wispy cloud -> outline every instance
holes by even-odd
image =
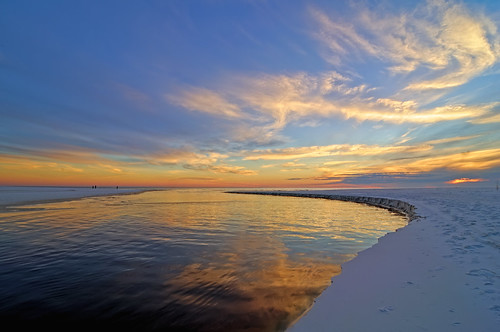
[[[414,158],[396,159],[389,161],[385,159],[348,161],[350,163],[336,162],[331,163],[327,162],[323,164],[324,166],[316,168],[316,174],[309,177],[301,178],[294,178],[294,180],[310,180],[320,183],[350,183],[354,180],[364,179],[370,181],[385,179],[389,179],[394,180],[400,178],[405,179],[432,172],[438,172],[444,170],[456,172],[464,172],[473,171],[475,172],[500,166],[500,160],[496,157],[500,154],[500,149],[490,149],[459,153],[445,153],[435,152],[437,155],[416,155]],[[450,183],[479,182],[483,179],[474,179],[462,178],[446,182]]]
[[[428,145],[408,146],[389,146],[367,145],[357,145],[341,144],[339,145],[317,146],[297,147],[278,149],[271,149],[247,151],[242,152],[245,160],[289,160],[305,158],[314,158],[334,156],[342,156],[346,155],[351,156],[366,156],[409,153],[421,152],[431,150],[432,146]]]
[[[450,1],[429,1],[412,12],[403,12],[399,14],[390,14],[380,11],[358,8],[359,14],[348,21],[341,17],[329,15],[315,8],[311,9],[311,14],[318,24],[318,31],[315,35],[329,50],[325,58],[336,65],[347,62],[354,56],[360,58],[372,57],[385,62],[388,70],[393,73],[413,73],[419,70],[418,78],[409,83],[405,88],[412,90],[442,89],[462,85],[489,68],[498,61],[500,54],[499,42],[495,24],[483,14],[470,12],[464,5]]]
[[[447,88],[457,87],[484,73],[500,60],[500,42],[495,23],[484,14],[467,9],[465,5],[451,1],[435,0],[422,4],[412,11],[393,13],[376,8],[355,8],[354,15],[347,18],[316,8],[309,8],[309,18],[316,23],[312,34],[328,51],[323,53],[325,60],[333,64],[336,70],[312,73],[301,71],[282,73],[231,74],[216,80],[216,85],[209,87],[188,87],[166,96],[169,102],[189,110],[203,112],[232,121],[233,125],[227,134],[232,142],[243,141],[263,145],[287,141],[281,134],[287,126],[318,126],[323,119],[349,119],[359,122],[365,121],[422,125],[448,121],[464,120],[474,124],[499,122],[494,110],[498,103],[455,103],[445,99]],[[363,73],[348,65],[374,60],[380,70],[377,74],[383,86],[369,84]],[[397,82],[397,86],[388,88],[384,85],[387,80]],[[412,138],[401,138],[400,145]]]
[[[469,120],[470,123],[475,124],[483,124],[500,123],[500,114],[496,114],[492,115],[488,114],[486,116],[474,119]]]
[[[214,91],[208,89],[195,87],[191,87],[186,89],[178,91],[176,94],[168,94],[165,96],[168,101],[172,103],[183,107],[189,110],[196,111],[205,112],[213,115],[237,118],[243,116],[238,106],[228,101],[222,96]]]
[[[215,173],[226,173],[242,175],[257,175],[258,173],[257,171],[246,169],[241,166],[233,166],[224,164],[220,165],[216,165],[194,164],[185,164],[183,167],[187,169],[202,171],[209,171]]]
[[[0,154],[0,164],[15,168],[36,169],[44,168],[59,169],[66,172],[84,172],[89,169],[124,175],[131,174],[133,169],[150,165],[162,167],[167,169],[176,165],[185,169],[215,173],[227,173],[243,175],[257,175],[256,171],[247,169],[242,166],[232,165],[224,161],[229,155],[211,151],[197,151],[193,147],[173,148],[154,153],[139,155],[111,155],[102,151],[68,146],[64,149],[39,149],[35,150],[20,148],[11,148],[13,153],[6,153]],[[125,159],[128,161],[119,161]]]
[[[480,137],[480,135],[473,135],[469,136],[463,136],[451,137],[433,140],[426,141],[426,143],[431,145],[446,144],[456,142],[464,141]]]
[[[421,157],[410,160],[400,160],[388,161],[381,165],[375,166],[372,171],[379,171],[393,173],[420,173],[433,171],[439,169],[446,169],[456,171],[463,171],[482,170],[489,169],[500,166],[500,160],[498,157],[500,154],[500,149],[480,149],[473,151],[468,151],[457,153],[448,153],[442,152],[434,156]]]
[[[185,164],[208,165],[216,163],[220,160],[228,157],[227,155],[215,152],[197,152],[191,147],[185,147],[183,148],[172,148],[152,154],[141,156],[142,160],[151,164],[158,165],[170,165]]]
[[[311,168],[310,165],[308,165],[304,163],[299,163],[292,161],[288,162],[287,162],[280,165],[280,171],[283,172],[293,172],[305,170]]]
[[[302,72],[288,75],[277,75],[263,74],[255,76],[238,77],[225,83],[224,93],[220,94],[206,89],[189,89],[169,99],[184,107],[233,119],[244,119],[246,123],[251,123],[252,127],[241,125],[237,137],[248,139],[255,137],[265,141],[270,141],[288,124],[316,118],[328,118],[334,116],[345,119],[354,119],[358,121],[383,121],[391,123],[413,123],[422,124],[461,119],[473,119],[487,114],[496,104],[474,105],[446,105],[422,110],[415,100],[400,100],[388,97],[384,98],[372,98],[366,85],[351,84],[349,79],[335,72],[330,72],[318,75],[311,75]],[[233,100],[231,105],[227,100]]]

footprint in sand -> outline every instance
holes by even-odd
[[[382,307],[378,308],[379,312],[386,313],[392,312],[395,309],[391,306],[384,306],[386,307]]]

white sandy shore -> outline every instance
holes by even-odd
[[[402,229],[382,237],[376,245],[358,254],[356,258],[343,265],[341,274],[332,279],[332,284],[316,301],[311,310],[290,328],[291,332],[302,331],[500,331],[500,193],[493,189],[444,189],[321,191],[296,191],[292,193],[378,197],[405,201],[416,207],[416,214],[421,216]]]
[[[108,195],[137,193],[141,192],[152,189],[148,188],[133,188],[129,187],[125,188],[107,187],[98,187],[94,189],[86,187],[22,187],[4,186],[0,188],[0,208],[13,205],[19,205],[51,201],[75,199],[87,197]]]

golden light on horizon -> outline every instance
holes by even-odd
[[[487,181],[486,179],[476,178],[459,178],[457,179],[451,180],[446,182],[446,183],[451,184],[470,183],[472,183],[483,182]]]
[[[494,14],[497,6],[487,0],[483,11],[456,0],[418,2],[395,6],[374,5],[361,11],[348,2],[305,1],[304,7],[280,4],[280,10],[265,12],[247,10],[245,2],[223,10],[219,2],[192,2],[178,13],[167,6],[158,9],[162,15],[145,8],[130,11],[130,16],[143,9],[146,25],[135,26],[126,12],[116,13],[116,26],[99,20],[92,29],[76,29],[71,39],[67,40],[58,5],[50,13],[57,19],[49,20],[12,1],[10,5],[17,10],[4,10],[5,31],[17,31],[20,35],[6,33],[6,48],[0,55],[0,64],[10,64],[3,89],[10,94],[4,102],[0,132],[0,185],[100,185],[202,187],[385,187],[445,185],[446,181],[468,175],[494,182],[500,176],[500,105],[496,83],[500,75],[499,26]],[[208,12],[220,15],[221,25],[239,27],[222,31],[205,18]],[[119,29],[131,42],[107,45],[115,29]],[[75,26],[88,26],[87,12],[74,12]],[[170,22],[173,35],[167,38],[156,35],[165,28],[165,22]],[[11,14],[25,12],[29,19],[7,19]],[[293,20],[276,22],[277,12]],[[43,45],[44,52],[36,52],[48,35],[52,41]],[[199,22],[199,32],[186,22]],[[199,44],[201,30],[206,33],[204,42]],[[171,48],[174,38],[178,38],[179,47]],[[237,15],[227,15],[238,6]],[[107,52],[102,52],[102,45],[110,46]],[[301,32],[291,27],[304,26]],[[89,42],[72,44],[79,39]]]

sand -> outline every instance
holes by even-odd
[[[333,278],[331,286],[325,290],[308,312],[291,327],[290,331],[500,331],[500,193],[493,188],[483,189],[451,189],[319,191],[297,191],[293,194],[337,195],[378,198],[372,202],[380,202],[381,198],[408,203],[414,207],[413,220],[405,227],[382,237],[376,245],[359,253],[357,257],[343,265],[341,274]]]

